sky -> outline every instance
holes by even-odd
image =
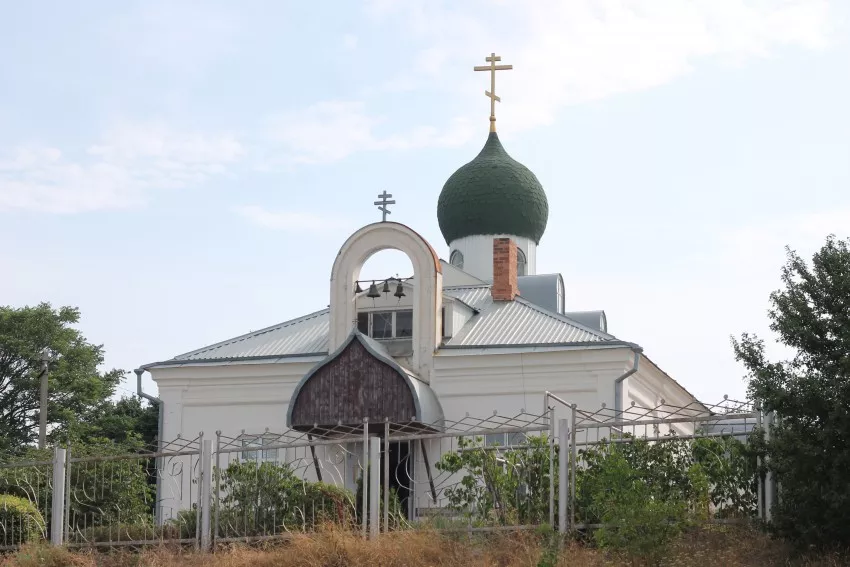
[[[703,401],[745,397],[744,369],[735,361],[729,338],[750,330],[768,338],[768,295],[777,288],[786,245],[809,257],[831,233],[850,238],[850,4],[842,0],[616,0],[287,2],[93,1],[6,4],[0,26],[0,304],[18,307],[43,302],[80,307],[82,333],[106,350],[105,368],[131,369],[326,307],[331,266],[338,249],[352,231],[381,217],[372,202],[385,189],[397,200],[390,218],[418,230],[445,259],[449,250],[436,225],[436,200],[447,177],[481,150],[489,128],[488,74],[472,72],[493,51],[514,68],[497,76],[499,136],[508,153],[534,171],[550,199],[549,225],[538,249],[538,273],[563,273],[567,310],[605,309],[612,335],[640,344],[654,362]],[[363,277],[410,274],[409,260],[388,250],[370,259]],[[136,391],[131,373],[118,394]],[[783,349],[769,343],[770,355],[783,356]],[[146,374],[145,389],[157,390]]]

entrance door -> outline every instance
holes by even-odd
[[[409,518],[412,504],[412,473],[413,469],[412,458],[413,453],[410,449],[410,442],[406,441],[404,442],[391,442],[389,446],[389,468],[390,474],[389,485],[390,489],[396,493],[401,505],[401,512],[405,518]],[[381,481],[383,486],[383,466],[381,472],[382,477]]]

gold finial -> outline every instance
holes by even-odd
[[[490,126],[490,132],[496,132],[495,121],[495,103],[500,101],[500,97],[496,96],[495,91],[495,72],[499,70],[511,70],[513,65],[496,65],[496,61],[501,61],[501,57],[494,53],[490,53],[492,54],[484,59],[491,65],[483,66],[475,66],[474,71],[491,71],[491,91],[485,90],[485,96],[489,97],[491,101]]]

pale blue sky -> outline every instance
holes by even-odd
[[[777,287],[786,243],[809,255],[830,232],[850,237],[850,5],[842,0],[603,0],[440,2],[378,0],[369,2],[7,2],[0,23],[0,304],[19,306],[44,301],[81,307],[86,337],[107,347],[107,365],[129,369],[327,306],[330,267],[337,250],[351,230],[379,218],[371,202],[385,188],[399,201],[391,217],[420,231],[445,258],[447,250],[436,223],[436,200],[447,176],[477,153],[488,134],[487,76],[470,70],[494,49],[515,69],[499,76],[499,132],[506,149],[538,175],[550,200],[550,220],[538,252],[538,271],[564,273],[568,310],[606,309],[612,334],[641,344],[656,363],[705,401],[743,396],[742,370],[733,359],[728,337],[746,330],[765,332],[768,293]],[[370,261],[369,276],[408,271],[397,254],[386,253]]]

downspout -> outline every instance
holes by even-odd
[[[615,389],[615,402],[614,406],[615,412],[615,419],[622,417],[623,407],[623,382],[638,371],[640,357],[643,350],[641,347],[635,346],[631,348],[634,354],[634,359],[633,366],[622,375],[615,379],[614,383]]]
[[[142,376],[146,370],[143,368],[139,368],[133,371],[137,376],[137,396],[157,405],[158,409],[157,453],[162,452],[163,442],[164,416],[164,404],[162,400],[143,392],[142,385]],[[161,500],[161,463],[160,461],[161,457],[157,456],[155,461],[156,465],[156,487],[155,510],[155,524],[160,526],[162,522],[160,506]]]

